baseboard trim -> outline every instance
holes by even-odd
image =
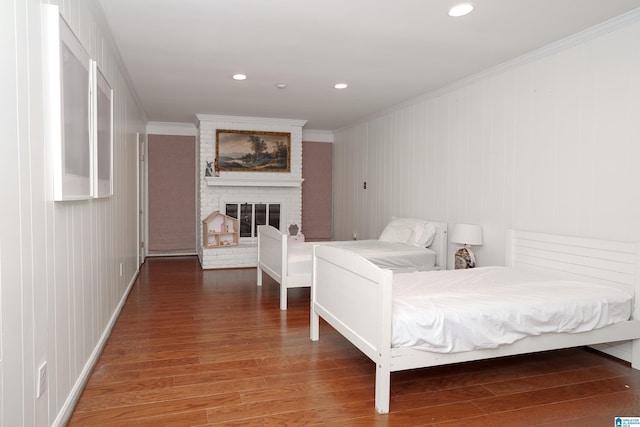
[[[140,272],[139,268],[132,278],[118,305],[114,311],[100,339],[96,345],[68,396],[51,426],[54,427],[63,427],[67,425],[72,415],[76,405],[90,377],[91,373],[97,362],[119,316],[129,294]]]

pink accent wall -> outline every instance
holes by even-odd
[[[302,231],[307,241],[327,241],[332,239],[332,154],[333,144],[329,143],[303,141],[302,145],[303,161],[302,176],[304,180],[302,186]]]
[[[195,136],[149,135],[148,140],[148,192],[149,200],[148,225],[149,231],[148,248],[149,254],[196,253],[196,155],[196,140]]]

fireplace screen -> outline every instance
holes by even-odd
[[[226,203],[226,214],[239,220],[240,226],[240,237],[245,237],[249,238],[257,236],[257,226],[268,224],[280,230],[280,204],[275,203],[271,204],[267,203]]]

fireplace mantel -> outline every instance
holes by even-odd
[[[204,177],[208,186],[244,187],[301,187],[303,179],[299,178],[267,178],[263,177],[257,178],[247,178],[225,177]]]

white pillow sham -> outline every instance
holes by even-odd
[[[406,244],[418,247],[427,247],[431,244],[436,233],[436,229],[434,225],[424,220],[413,218],[404,218],[392,217],[390,221],[380,235],[379,240]]]
[[[409,244],[413,237],[413,232],[412,225],[401,219],[400,218],[392,217],[390,222],[386,226],[383,230],[378,240],[384,241],[400,243],[405,244]]]
[[[414,237],[413,245],[419,247],[428,247],[432,244],[437,231],[435,226],[431,223],[427,222],[419,222],[414,227]]]

